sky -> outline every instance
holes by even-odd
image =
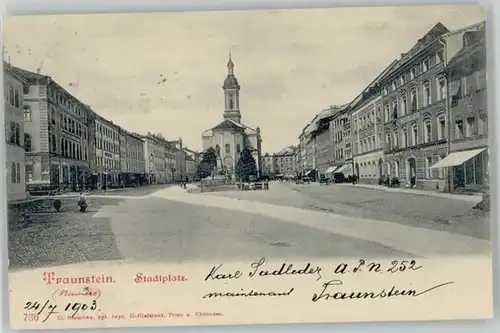
[[[452,30],[485,20],[484,12],[479,6],[449,6],[395,7],[371,7],[270,11],[236,11],[134,14],[107,14],[20,16],[8,18],[4,23],[4,57],[13,65],[50,76],[68,91],[99,114],[130,131],[142,133],[161,133],[170,140],[182,138],[185,146],[197,150],[202,149],[201,133],[222,121],[224,107],[222,84],[227,73],[228,54],[230,49],[240,87],[240,107],[243,123],[251,128],[261,127],[263,152],[277,152],[289,145],[297,145],[300,132],[318,113],[332,105],[339,105],[350,102],[388,65],[411,47],[439,21]]]

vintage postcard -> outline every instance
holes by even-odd
[[[3,26],[3,63],[7,206],[9,266],[10,321],[13,328],[76,328],[326,322],[479,319],[492,317],[492,247],[490,231],[490,171],[488,133],[493,131],[488,121],[485,15],[481,7],[470,6],[425,6],[294,10],[34,16],[8,17]]]

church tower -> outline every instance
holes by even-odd
[[[231,53],[229,53],[229,60],[227,64],[228,73],[224,81],[223,89],[224,93],[225,106],[224,115],[224,119],[229,119],[239,123],[241,122],[241,115],[239,107],[239,93],[240,87],[236,78],[234,74],[234,64],[231,58]]]

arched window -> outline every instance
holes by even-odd
[[[16,178],[17,180],[16,173],[16,164],[13,162],[12,161],[11,168],[11,183],[14,184],[16,183]]]
[[[418,128],[416,123],[413,123],[411,126],[412,136],[412,140],[411,144],[413,145],[417,145],[418,143]]]
[[[21,183],[20,174],[21,176],[20,164],[21,163],[17,163],[16,174],[16,180],[19,185]]]
[[[234,104],[231,94],[229,97],[229,109],[232,110],[234,109]]]
[[[225,153],[228,154],[231,152],[230,145],[229,144],[225,144]]]
[[[411,111],[414,112],[418,109],[417,91],[415,87],[411,90],[410,94],[411,102]]]
[[[424,142],[427,143],[432,141],[432,130],[431,121],[429,117],[428,117],[424,119]]]

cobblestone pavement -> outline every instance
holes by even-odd
[[[316,184],[306,185],[298,185],[291,183],[282,183],[272,182],[269,191],[254,191],[246,192],[240,191],[207,193],[202,195],[216,195],[294,207],[321,211],[359,218],[367,218],[444,231],[490,240],[490,214],[472,210],[473,204],[459,200],[402,193],[395,193],[362,188],[330,185],[326,186],[320,186]]]
[[[96,260],[115,260],[121,258],[116,246],[113,233],[108,219],[95,218],[94,215],[103,207],[110,205],[117,205],[121,200],[106,198],[87,198],[88,208],[87,213],[80,213],[77,204],[78,198],[63,198],[60,212],[56,213],[51,199],[35,202],[28,207],[29,224],[24,223],[22,217],[9,210],[8,237],[9,270],[15,270],[49,266],[54,266]]]

